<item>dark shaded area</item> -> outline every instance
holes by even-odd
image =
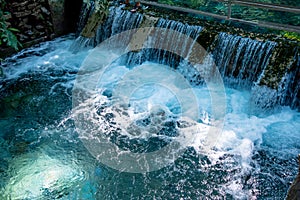
[[[75,32],[77,27],[77,24],[79,20],[81,7],[82,7],[83,1],[81,0],[65,0],[65,6],[64,4],[65,14],[66,32]]]

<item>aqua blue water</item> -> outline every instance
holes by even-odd
[[[184,135],[186,139],[181,141],[184,152],[175,161],[158,170],[141,174],[122,172],[97,160],[82,141],[76,125],[76,114],[87,116],[97,113],[102,117],[114,111],[108,102],[112,101],[114,84],[127,74],[140,67],[154,68],[162,64],[147,62],[133,69],[115,62],[98,83],[101,92],[93,100],[99,110],[90,110],[83,106],[82,109],[71,109],[74,98],[72,91],[81,64],[92,51],[87,49],[74,54],[68,49],[74,40],[72,35],[56,39],[25,50],[9,58],[1,64],[5,75],[0,80],[0,193],[0,199],[205,199],[283,199],[291,182],[297,173],[297,163],[296,158],[300,151],[300,113],[283,106],[272,113],[255,115],[251,114],[250,100],[251,96],[249,91],[226,88],[226,112],[224,126],[211,151],[203,151],[203,135],[197,133],[199,127],[205,128],[211,126],[211,100],[209,90],[204,86],[193,87],[193,91],[197,99],[200,116],[197,124],[185,125],[190,129],[183,129],[184,122],[178,121],[181,110],[180,101],[169,89],[155,83],[143,85],[134,91],[130,100],[131,109],[128,113],[136,124],[130,128],[139,128],[144,134],[132,135],[124,134],[108,135],[115,143],[126,150],[139,151],[144,148],[156,148]],[[160,136],[149,134],[152,130],[148,123],[160,124],[163,128]],[[99,125],[105,124],[109,119],[99,117]],[[141,70],[134,75],[143,75]],[[152,145],[142,146],[150,141]],[[160,113],[164,113],[161,118],[157,117]]]

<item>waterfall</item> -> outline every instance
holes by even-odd
[[[261,84],[260,81],[264,75],[266,67],[272,70],[273,66],[269,62],[275,50],[278,46],[276,42],[265,41],[261,41],[220,32],[211,45],[211,54],[215,63],[219,70],[225,85],[235,88],[241,89],[252,90],[252,104],[260,108],[268,109],[273,108],[277,105],[288,105],[294,108],[299,108],[299,85],[297,81],[299,79],[299,51],[295,52],[294,60],[298,60],[287,67],[288,69],[283,76],[279,75],[278,88],[271,87],[266,84]],[[144,42],[143,48],[138,51],[132,51],[122,56],[117,60],[120,64],[132,67],[141,64],[146,61],[154,62],[166,65],[178,70],[194,84],[200,84],[204,83],[200,75],[190,66],[188,62],[182,62],[189,59],[194,43],[198,42],[201,43],[198,38],[203,29],[201,26],[194,26],[177,21],[161,18],[150,17],[144,14],[131,12],[122,6],[111,6],[109,9],[109,14],[105,22],[99,26],[94,38],[87,38],[79,36],[71,47],[72,51],[76,52],[83,48],[89,48],[94,47],[110,37],[125,31],[137,28],[148,27],[152,27],[161,29],[161,31],[150,32]],[[78,27],[78,33],[82,30],[89,17],[94,9],[94,4],[83,6],[81,18]],[[174,36],[174,31],[185,36],[187,38],[192,38],[192,40],[183,39],[178,36]],[[173,52],[167,51],[163,49],[170,49],[175,51]],[[182,52],[181,57],[175,52]],[[124,41],[130,41],[130,38],[125,38]],[[173,32],[167,30],[174,30]]]
[[[230,35],[225,33],[220,33],[216,41],[216,46],[213,52],[214,60],[226,84],[232,87],[245,88],[250,89],[253,85],[258,79],[267,65],[272,54],[272,51],[277,44],[273,42],[262,42],[254,40],[247,38],[243,38],[239,36]]]
[[[281,100],[280,104],[283,105],[289,105],[294,109],[300,109],[300,81],[299,83],[300,75],[300,49],[299,47],[295,49],[294,62],[291,63],[288,67],[289,71],[287,72],[286,73],[283,79],[280,87],[284,94],[281,98]]]
[[[109,11],[109,15],[108,18],[105,23],[100,26],[97,31],[95,39],[96,39],[96,44],[98,44],[110,37],[119,33],[136,28],[138,28],[141,23],[143,19],[143,15],[139,13],[134,13],[127,11],[129,10],[124,10],[122,6],[118,7],[111,7]]]
[[[161,64],[169,65],[171,67],[176,68],[183,59],[187,59],[199,35],[202,30],[202,26],[193,26],[172,20],[160,18],[157,22],[155,26],[161,30],[159,31],[155,31],[153,35],[152,33],[145,42],[144,48],[138,53],[130,53],[126,60],[126,64],[130,66],[140,64],[143,62],[148,61],[157,62]],[[175,53],[175,50],[183,55],[183,57],[181,57]],[[148,49],[147,46],[155,46],[155,48]],[[174,50],[174,52],[166,51],[166,49]],[[185,40],[182,41],[183,36]],[[174,31],[168,31],[172,29]],[[190,40],[191,37],[194,40]]]
[[[98,27],[95,37],[90,38],[86,38],[79,35],[76,40],[72,45],[70,49],[74,52],[77,52],[83,48],[94,47],[98,44],[102,42],[106,39],[112,36],[127,30],[132,30],[130,29],[138,28],[143,19],[143,15],[139,13],[134,13],[124,10],[123,6],[117,7],[109,7],[109,14],[105,22]],[[81,10],[82,16],[79,21],[77,33],[81,32],[89,17],[94,10],[94,5],[92,4],[89,6],[85,5]]]
[[[76,36],[78,37],[85,26],[88,20],[88,19],[95,10],[95,6],[93,1],[89,1],[91,2],[89,4],[85,3],[83,3],[80,14],[79,20],[77,26]]]
[[[292,109],[300,109],[300,48],[297,42],[278,39],[277,43],[252,39],[218,32],[222,27],[215,29],[191,25],[198,22],[178,21],[160,17],[160,11],[150,8],[143,13],[132,13],[123,6],[106,6],[100,21],[95,14],[95,6],[91,0],[91,4],[85,4],[78,27],[78,34],[75,42],[73,33],[23,50],[10,58],[1,61],[0,88],[0,191],[0,199],[206,199],[284,199],[288,186],[296,174],[298,164],[295,159],[299,153],[300,135],[300,113]],[[171,19],[179,15],[168,12]],[[210,47],[208,52],[199,47]]]
[[[158,22],[156,26],[156,27],[161,28],[174,30],[190,38],[192,38],[194,43],[195,43],[199,35],[202,30],[202,27],[198,26],[193,26],[179,22],[176,21],[163,19],[161,17]],[[158,48],[163,49],[163,45],[168,44],[169,44],[168,50],[169,49],[178,49],[185,54],[184,58],[187,58],[190,53],[192,49],[193,45],[189,43],[189,40],[181,41],[174,41],[173,32],[171,32],[165,31],[167,32],[161,34],[165,36],[166,37],[162,38],[161,39],[160,35],[156,35],[152,38],[156,38],[156,42],[155,40],[154,42]]]
[[[294,56],[287,67],[286,66],[286,71],[281,80],[278,84],[278,88],[271,88],[264,85],[255,85],[252,90],[251,109],[251,113],[255,114],[263,112],[270,111],[279,106],[289,106],[293,109],[300,110],[300,81],[299,83],[300,75],[300,56],[299,47],[294,48]]]

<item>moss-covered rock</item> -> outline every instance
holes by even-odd
[[[288,73],[291,69],[297,65],[295,58],[295,50],[297,46],[295,44],[287,43],[280,42],[275,48],[274,50],[270,61],[269,64],[265,70],[264,74],[261,78],[259,82],[259,85],[265,85],[273,89],[278,89],[279,86],[282,80],[286,73]]]
[[[83,29],[81,33],[81,36],[89,38],[91,38],[95,36],[98,26],[104,22],[108,15],[109,9],[109,5],[108,1],[104,0],[105,1],[96,1],[95,4],[95,9],[94,11],[88,19],[87,23]]]

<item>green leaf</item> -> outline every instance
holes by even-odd
[[[8,28],[8,30],[15,32],[20,32],[18,29],[14,28]]]

